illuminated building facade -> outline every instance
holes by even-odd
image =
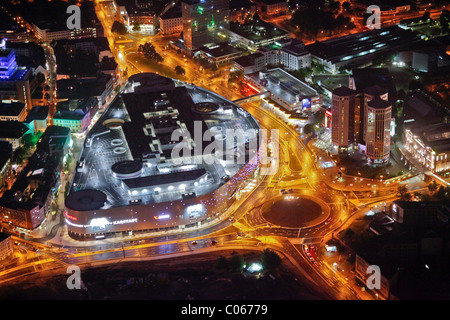
[[[332,102],[331,106],[332,118],[331,122],[332,130],[331,139],[332,137],[332,143],[340,149],[347,149],[354,144],[355,110],[355,102],[356,92],[346,87],[342,86],[332,91]]]
[[[143,232],[178,230],[193,226],[199,226],[220,216],[234,201],[239,192],[259,171],[259,126],[255,119],[242,108],[214,93],[198,87],[151,73],[141,73],[131,77],[120,93],[88,133],[66,201],[65,221],[71,237],[79,239],[94,239]],[[222,153],[221,148],[210,150],[209,146],[219,144],[230,137],[229,131],[237,128],[237,132],[246,132],[250,135],[237,134],[230,145],[226,144],[227,155],[232,152],[231,158]],[[205,137],[209,132],[212,136],[204,147],[197,137]],[[177,136],[180,132],[184,133],[181,140]],[[181,145],[183,153],[177,151]],[[207,162],[214,157],[214,163]]]
[[[0,232],[0,261],[5,259],[9,257],[13,252],[13,248],[12,239],[10,235],[5,233]]]
[[[191,50],[195,50],[204,45],[210,43],[217,42],[216,32],[221,29],[228,30],[230,25],[230,17],[229,0],[183,0],[182,5],[183,33],[183,38],[185,46]]]
[[[367,103],[365,110],[365,126],[366,130],[365,134],[366,138],[366,157],[375,163],[383,163],[388,161],[390,156],[390,134],[392,111],[391,103],[378,97]]]
[[[59,174],[63,167],[63,163],[68,150],[72,143],[69,129],[63,127],[51,126],[43,133],[36,146],[36,150],[28,160],[28,164],[22,170],[11,188],[4,193],[0,200],[0,218],[4,226],[11,228],[19,228],[24,231],[30,231],[40,226],[50,212],[52,201],[59,185]]]
[[[0,98],[17,100],[25,104],[27,111],[32,108],[30,88],[30,83],[32,71],[30,68],[17,66],[15,51],[10,49],[2,49],[0,46]]]
[[[433,172],[444,172],[450,170],[450,123],[439,123],[420,127],[413,126],[405,128],[405,149],[413,156],[415,160],[428,169]]]

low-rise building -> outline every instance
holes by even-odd
[[[36,134],[39,131],[44,132],[46,129],[48,125],[49,121],[49,108],[46,104],[46,106],[35,106],[28,114],[26,118],[23,122],[24,124],[28,126],[30,133]]]
[[[280,67],[257,73],[251,74],[245,76],[246,80],[257,87],[264,87],[267,92],[269,90],[271,99],[289,111],[297,111],[295,112],[309,111],[316,112],[322,103],[322,97],[315,89],[291,75]]]
[[[433,172],[444,172],[450,170],[450,123],[440,123],[423,126],[408,125],[408,122],[405,126],[405,150],[419,163]]]
[[[0,121],[23,121],[27,115],[25,103],[19,102],[21,101],[7,100],[2,100],[0,104]]]
[[[30,129],[23,123],[18,121],[2,121],[0,127],[0,141],[5,141],[10,142],[14,151],[21,146],[21,142],[22,138]]]
[[[238,45],[248,50],[255,51],[260,47],[290,38],[290,33],[262,20],[241,24],[230,24],[229,37],[230,43]]]
[[[53,125],[60,126],[70,128],[71,132],[76,133],[80,133],[85,131],[88,127],[91,121],[90,113],[89,110],[83,110],[81,107],[73,111],[67,110],[57,111],[53,117]]]
[[[9,257],[13,252],[13,243],[12,239],[10,235],[2,232],[0,232],[0,261],[5,259]]]
[[[265,64],[280,65],[287,70],[298,70],[311,67],[311,54],[306,50],[303,42],[299,40],[295,39],[287,39],[283,41],[279,41],[269,45],[264,46],[258,49],[258,51],[263,53],[265,58]]]
[[[254,53],[249,55],[239,57],[234,59],[233,62],[233,67],[235,70],[239,70],[243,72],[243,74],[249,74],[261,71],[265,68],[264,55],[264,54],[257,52]]]
[[[8,142],[4,141],[0,141],[0,150],[2,151],[0,154],[0,192],[1,192],[8,188],[10,177],[11,179],[12,168],[12,164],[11,160],[12,154],[12,145]]]
[[[167,11],[159,17],[159,21],[160,29],[162,33],[167,35],[168,34],[181,33],[183,30],[183,22],[182,18],[181,5],[176,5]]]
[[[274,16],[287,14],[289,10],[289,2],[285,0],[259,0],[258,2],[259,10],[260,14],[266,16]]]
[[[221,43],[203,46],[198,49],[194,55],[195,56],[199,55],[206,59],[211,63],[218,65],[225,64],[230,62],[234,59],[242,55],[242,51],[237,48],[231,46],[226,42],[221,42]]]
[[[36,150],[28,160],[28,163],[18,176],[11,189],[7,190],[0,199],[0,215],[3,225],[11,229],[18,228],[25,231],[30,231],[40,226],[45,219],[50,211],[52,201],[59,185],[59,174],[63,167],[63,163],[68,150],[72,143],[70,133],[70,129],[56,126],[51,126],[43,133],[36,146]]]

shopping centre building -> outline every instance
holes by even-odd
[[[260,128],[256,120],[238,105],[214,93],[187,83],[167,78],[151,73],[142,73],[130,77],[118,95],[87,135],[66,200],[65,220],[70,235],[77,239],[94,239],[155,231],[180,230],[193,226],[200,226],[213,219],[220,218],[246,184],[259,174],[259,159],[262,149]]]

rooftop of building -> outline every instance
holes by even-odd
[[[13,55],[14,55],[14,50],[10,49],[0,49],[0,58],[4,58],[9,57]]]
[[[353,81],[355,89],[359,92],[364,92],[367,88],[375,86],[381,87],[388,90],[389,101],[393,102],[396,101],[397,93],[396,87],[392,76],[388,68],[356,68],[352,69],[352,73],[351,77]],[[375,90],[373,88],[368,90]]]
[[[88,98],[94,96],[99,96],[103,93],[106,88],[106,84],[111,80],[111,75],[101,74],[99,76],[95,77],[79,78],[61,79],[57,81],[57,88],[58,86],[57,95],[58,99],[71,99]]]
[[[93,2],[77,2],[72,0],[68,1],[58,0],[49,1],[45,0],[35,0],[31,2],[27,1],[18,3],[16,6],[22,13],[24,20],[34,24],[42,30],[47,29],[50,31],[63,31],[67,30],[67,20],[68,16],[67,12],[67,7],[71,4],[79,4],[81,13],[81,28],[94,27],[94,23],[100,23],[96,15]]]
[[[0,141],[0,151],[1,149],[0,156],[0,172],[4,166],[11,157],[12,155],[12,144],[6,141]]]
[[[19,175],[11,188],[5,192],[0,200],[0,206],[3,206],[15,209],[24,209],[29,210],[38,206],[42,207],[45,203],[49,193],[56,182],[56,168],[61,162],[64,155],[61,151],[63,146],[67,143],[67,139],[70,139],[70,131],[67,127],[49,126],[38,141],[35,152],[29,157],[28,162]],[[38,180],[39,182],[34,189],[29,189],[31,180]]]
[[[19,101],[11,100],[2,100],[0,104],[0,116],[18,116],[24,109],[25,108],[25,104]]]
[[[80,109],[77,109],[73,111],[67,110],[60,110],[55,113],[53,117],[53,119],[57,119],[72,120],[79,121],[83,119],[86,115],[87,113],[89,113],[84,110]]]
[[[29,123],[34,120],[41,121],[48,119],[49,111],[49,106],[47,105],[43,105],[45,106],[36,106],[31,109],[28,114],[25,120],[24,121],[25,123]]]
[[[262,20],[257,20],[248,23],[242,24],[234,23],[236,24],[230,24],[230,31],[256,43],[266,40],[275,38],[284,37],[289,37],[289,32],[286,31],[279,28],[274,25],[269,23]]]
[[[247,75],[255,79],[259,77],[260,73],[263,74],[264,79],[268,81],[264,86],[271,92],[282,98],[290,103],[296,102],[298,97],[299,99],[316,97],[319,93],[317,91],[305,83],[296,78],[284,70],[280,68],[277,68],[264,71],[249,75]]]
[[[356,60],[361,61],[370,61],[375,54],[401,49],[404,46],[408,46],[417,41],[421,41],[420,35],[410,30],[405,30],[395,25],[378,29],[370,30],[317,42],[306,46],[306,50],[317,56],[334,64],[335,63],[348,61],[348,63],[352,62]]]
[[[241,52],[241,50],[232,46],[231,46],[226,42],[220,42],[222,43],[218,43],[211,46],[203,46],[196,50],[198,51],[202,51],[207,55],[216,58],[218,58],[234,54]]]
[[[304,45],[303,41],[296,39],[291,39],[291,41],[285,45],[283,45],[281,49],[291,54],[291,55],[300,56],[306,55],[310,52],[306,50]]]
[[[379,97],[375,97],[374,99],[368,102],[368,106],[375,109],[385,109],[391,107],[391,103],[388,101],[384,100]]]
[[[337,88],[332,91],[333,97],[334,95],[343,97],[345,96],[348,96],[356,94],[356,91],[349,88],[345,86],[342,86]]]
[[[388,93],[388,89],[385,88],[378,85],[374,85],[372,86],[366,87],[363,91],[363,92],[373,96],[377,96],[379,97]]]
[[[405,120],[413,119],[415,122],[408,122],[408,126],[423,126],[434,123],[436,121],[439,123],[444,119],[450,115],[450,110],[444,105],[442,105],[431,99],[423,92],[418,90],[414,90],[407,95],[404,100],[404,108]]]
[[[96,47],[97,47],[99,51],[110,50],[108,39],[105,37],[95,37],[97,38],[93,38],[71,39],[63,39],[55,40],[53,45],[52,46],[53,48],[64,47],[64,46],[73,47],[81,46],[84,44],[91,44]]]
[[[86,189],[96,189],[108,195],[105,207],[128,206],[133,199],[140,198],[143,204],[156,203],[181,199],[184,192],[194,192],[197,196],[209,193],[225,183],[222,179],[225,175],[233,176],[245,164],[220,164],[210,165],[199,163],[175,165],[171,149],[180,141],[171,137],[175,130],[188,130],[193,140],[195,132],[203,134],[209,127],[225,133],[227,129],[240,128],[244,130],[260,128],[252,116],[241,116],[245,112],[242,108],[214,93],[192,85],[150,73],[143,73],[131,76],[121,92],[99,119],[87,135],[85,146],[81,152],[80,157],[85,165],[87,171],[76,171],[74,178],[78,185],[73,186],[69,194],[75,197],[78,191]],[[122,180],[121,174],[130,172],[117,171],[118,164],[139,162],[143,166],[136,166],[136,176]],[[184,180],[195,179],[206,174],[210,179],[194,186],[186,182],[187,190],[182,189],[176,184],[183,184]],[[154,186],[173,184],[173,191],[156,192]],[[141,192],[140,188],[146,188],[146,194]],[[113,166],[116,174],[112,172]]]
[[[164,19],[182,18],[181,3],[182,2],[178,2],[178,3],[161,15],[160,18],[161,19],[166,20]]]
[[[236,63],[243,67],[253,66],[255,62],[255,59],[260,58],[265,56],[263,54],[259,52],[256,52],[251,54],[235,58],[234,60],[233,58],[234,63]]]
[[[29,129],[24,123],[17,121],[2,121],[0,127],[0,137],[2,138],[6,138],[17,139],[22,137]]]

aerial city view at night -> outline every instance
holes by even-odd
[[[165,305],[171,319],[213,317],[278,319],[276,301],[385,300],[450,300],[450,0],[1,0],[0,9],[0,300],[115,300],[178,301]]]

